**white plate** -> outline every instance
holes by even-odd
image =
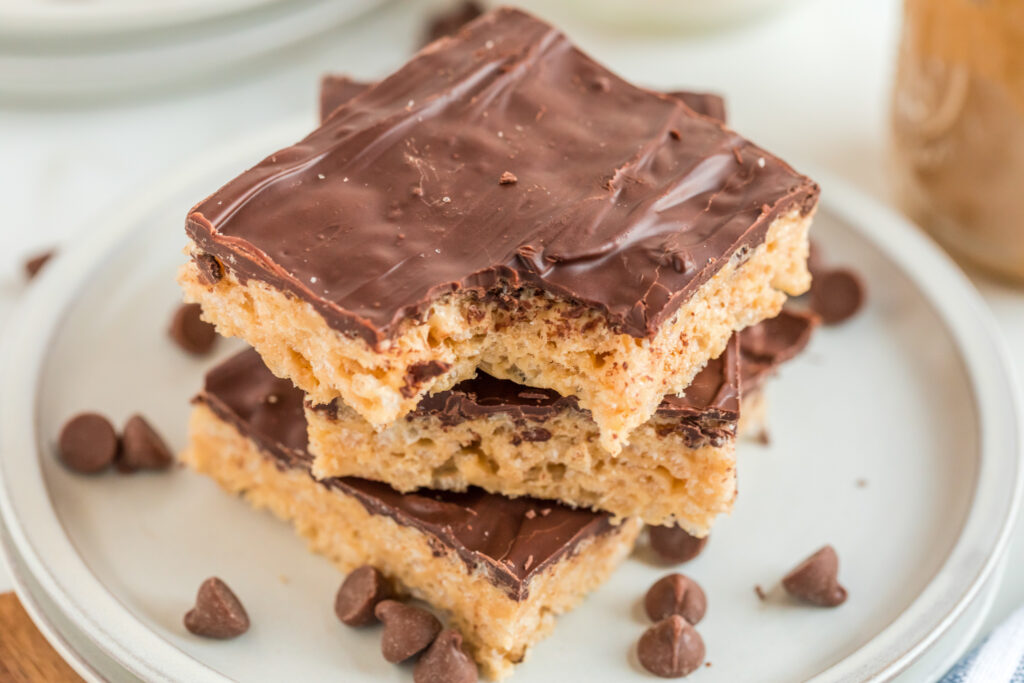
[[[19,601],[45,638],[73,669],[88,683],[138,683],[138,679],[127,673],[125,669],[108,657],[86,636],[71,624],[33,579],[11,543],[5,527],[0,521],[0,546],[8,573],[14,584]]]
[[[139,679],[130,674],[102,652],[62,614],[34,581],[11,544],[0,520],[0,542],[10,575],[15,582],[20,602],[49,641],[57,650],[88,683],[138,683]],[[998,593],[1009,558],[1004,556],[996,570],[957,622],[916,661],[897,678],[897,683],[918,683],[938,680],[960,657],[976,639]]]
[[[0,519],[0,545],[10,575],[15,583],[19,600],[46,638],[55,648],[88,683],[138,683],[139,679],[130,674],[100,650],[62,614],[35,582],[12,546],[5,528]],[[915,662],[896,678],[898,683],[916,683],[938,680],[960,657],[976,639],[999,591],[1009,558],[1004,556],[996,570],[958,621]]]
[[[814,173],[826,189],[815,232],[834,261],[855,264],[872,286],[869,307],[849,324],[819,333],[807,353],[787,367],[770,390],[773,446],[766,450],[745,443],[740,456],[741,495],[734,516],[721,521],[705,554],[684,568],[707,589],[711,610],[700,626],[712,664],[701,680],[881,680],[906,667],[949,628],[979,593],[1005,546],[1020,484],[1016,396],[1002,346],[983,305],[958,271],[904,221],[822,173]],[[82,409],[99,409],[120,421],[136,410],[149,416],[177,448],[182,447],[188,403],[210,361],[188,359],[168,342],[163,331],[179,295],[173,282],[186,208],[223,181],[303,131],[292,123],[196,164],[129,205],[62,255],[34,286],[5,340],[0,414],[0,509],[19,555],[39,586],[75,626],[134,674],[148,680],[296,679],[365,681],[409,680],[407,669],[385,665],[377,653],[377,633],[342,628],[330,608],[339,578],[327,562],[308,554],[286,526],[219,492],[212,483],[183,470],[164,475],[81,477],[62,469],[53,456],[53,441],[65,418]],[[646,626],[636,607],[647,586],[667,570],[633,559],[579,609],[566,616],[517,673],[518,681],[649,680],[632,662],[630,647]],[[851,599],[835,612],[756,600],[753,585],[771,585],[794,563],[826,541],[837,546]],[[243,598],[255,623],[251,632],[230,643],[191,638],[180,624],[201,579],[221,575]]]

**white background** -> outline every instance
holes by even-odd
[[[162,173],[225,141],[301,113],[314,120],[318,77],[326,71],[341,71],[370,80],[399,65],[418,42],[427,8],[423,4],[397,3],[283,55],[272,67],[208,78],[202,86],[89,102],[30,103],[0,98],[0,329],[24,289],[21,266],[26,255],[61,242],[91,225],[128,198],[146,191]],[[891,0],[811,0],[757,23],[687,38],[622,37],[572,22],[565,28],[589,51],[631,80],[654,87],[716,90],[727,97],[731,125],[798,166],[803,162],[827,168],[870,193],[889,202],[887,182],[888,103],[900,22],[900,3]],[[1024,293],[975,278],[995,310],[1016,354],[1018,377],[1024,364]],[[989,622],[995,623],[1024,601],[1024,575],[1011,570]],[[1017,542],[1010,567],[1024,562],[1024,542]],[[0,590],[10,589],[10,581],[0,567]]]

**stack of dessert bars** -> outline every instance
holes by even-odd
[[[197,205],[187,218],[189,260],[178,277],[187,297],[222,334],[244,338],[252,347],[210,371],[195,403],[185,461],[229,490],[293,523],[311,545],[345,572],[367,563],[444,614],[489,678],[503,678],[552,627],[555,616],[573,607],[628,555],[643,525],[676,525],[703,537],[717,515],[730,510],[736,491],[734,447],[741,407],[748,410],[765,375],[804,345],[814,321],[781,309],[786,297],[809,288],[807,231],[819,196],[816,184],[724,125],[721,101],[711,96],[657,93],[628,84],[581,52],[554,28],[518,10],[498,9],[423,49],[389,78],[373,85],[327,77],[322,94],[324,120],[306,139],[271,155]]]

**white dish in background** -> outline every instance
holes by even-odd
[[[921,655],[975,602],[1005,547],[1020,488],[1016,396],[1002,346],[979,299],[945,257],[898,217],[823,173],[812,173],[825,188],[815,232],[832,262],[853,265],[868,277],[870,303],[858,317],[840,328],[825,328],[769,388],[772,447],[740,445],[740,498],[733,516],[719,521],[706,553],[682,569],[702,583],[709,596],[709,613],[699,627],[713,666],[701,672],[701,680],[880,680],[891,677]],[[128,670],[146,680],[283,679],[369,681],[408,681],[409,670],[388,665],[378,656],[378,632],[344,629],[333,616],[332,599],[340,578],[326,561],[309,554],[287,526],[220,492],[211,482],[184,470],[152,475],[81,477],[62,469],[52,453],[55,436],[66,418],[82,409],[101,410],[121,422],[134,411],[148,415],[177,450],[183,446],[189,399],[216,358],[197,361],[179,352],[164,336],[168,317],[179,299],[173,276],[180,259],[182,217],[192,203],[275,147],[300,137],[303,125],[291,124],[210,157],[154,188],[60,256],[35,285],[5,339],[0,411],[0,508],[18,554],[34,580],[73,625]],[[517,672],[517,682],[650,680],[633,662],[631,646],[647,626],[636,606],[649,584],[669,570],[632,559],[577,610],[567,615]],[[835,612],[757,600],[752,586],[773,584],[795,563],[827,541],[837,547],[850,600]],[[239,593],[253,619],[253,630],[233,642],[211,642],[191,637],[180,624],[202,578],[219,574]],[[224,342],[216,355],[223,358],[238,345]]]
[[[520,0],[519,4],[537,13],[555,18],[570,18],[587,22],[615,31],[633,31],[658,35],[707,31],[766,17],[795,3],[799,0],[717,0],[710,2],[703,0],[634,0],[628,3],[615,0]],[[501,4],[498,0],[493,5]]]
[[[61,11],[30,13],[23,20],[11,21],[4,15],[15,11],[0,0],[0,95],[32,99],[74,98],[96,101],[115,93],[153,90],[169,86],[195,84],[225,71],[260,66],[258,60],[311,40],[384,4],[385,0],[227,0],[223,4],[214,1],[174,0],[158,3],[105,0],[96,10],[93,20],[75,23],[75,8],[92,17],[87,3],[61,4]],[[120,16],[105,9],[127,4],[137,9]],[[177,6],[188,9],[179,14],[170,9]],[[41,1],[37,4],[53,7],[58,4]],[[217,11],[223,16],[205,17]]]
[[[0,37],[9,36],[39,39],[106,36],[165,29],[203,22],[215,21],[257,9],[284,0],[150,0],[144,3],[133,0],[91,0],[84,2],[70,0],[0,0]]]

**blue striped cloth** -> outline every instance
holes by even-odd
[[[940,683],[1024,683],[1024,606],[1018,610],[976,647],[967,654],[941,678]]]

